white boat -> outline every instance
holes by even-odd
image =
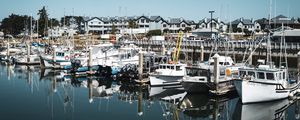
[[[237,77],[238,69],[238,68],[242,66],[238,65],[235,65],[231,57],[220,56],[216,54],[213,56],[219,58],[219,65],[218,63],[219,70],[219,74],[218,85],[215,84],[214,77],[214,63],[213,59],[209,60],[209,63],[203,64],[199,66],[186,67],[186,75],[184,76],[181,84],[187,92],[196,92],[200,93],[209,92],[209,90],[214,90],[217,88],[215,87],[221,88],[226,88],[226,91],[225,89],[221,92],[229,92],[234,89],[233,82],[232,83],[233,78]]]
[[[66,66],[71,65],[71,60],[70,62],[71,56],[71,55],[70,51],[65,50],[61,49],[59,50],[57,50],[55,54],[56,54],[55,59],[54,61],[53,55],[41,55],[40,58],[40,62],[42,67],[45,68],[55,68],[60,67],[58,68],[63,68],[63,66]]]
[[[35,54],[36,55],[30,55],[29,57],[26,55],[21,55],[14,57],[14,63],[20,65],[40,65],[40,59],[39,55]]]
[[[234,84],[239,95],[242,101],[242,103],[246,103],[263,102],[270,101],[287,98],[288,97],[294,95],[297,91],[299,87],[299,83],[297,79],[294,83],[288,78],[287,69],[283,68],[284,69],[279,69],[269,65],[260,65],[256,68],[247,67],[241,68],[239,69],[239,73],[240,79],[234,80]]]
[[[283,100],[268,102],[263,103],[245,104],[244,105],[240,103],[237,104],[233,114],[234,118],[234,119],[245,120],[278,120],[285,119],[287,114],[286,113],[288,112],[286,112],[289,106],[291,105],[289,100],[287,99],[283,99]]]
[[[154,73],[150,73],[149,80],[150,78],[150,85],[153,86],[161,86],[176,85],[180,85],[180,81],[181,82],[183,77],[185,74],[185,70],[186,64],[182,64],[178,63],[180,64],[159,64],[159,68],[155,70],[155,72]]]

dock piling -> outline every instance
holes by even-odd
[[[142,52],[140,52],[139,55],[139,65],[138,63],[139,67],[138,68],[139,80],[142,80],[143,70],[143,57],[144,57]]]
[[[204,46],[201,46],[200,61],[202,61],[200,62],[204,61]]]
[[[30,60],[30,45],[28,44],[26,44],[27,48],[27,61],[29,64]]]
[[[298,74],[300,71],[300,50],[297,55],[298,59]]]
[[[56,46],[53,46],[53,65],[55,68],[56,56]]]
[[[220,72],[219,69],[219,58],[220,57],[216,56],[212,59],[214,59],[214,79],[215,87],[216,85],[215,91],[218,92],[218,88],[219,78],[220,73],[218,72]]]

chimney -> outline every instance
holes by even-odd
[[[207,23],[207,18],[204,19],[205,23]]]
[[[243,21],[243,17],[239,19],[241,20],[240,21],[242,22]]]

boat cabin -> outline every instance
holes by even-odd
[[[211,58],[209,61],[209,65],[214,65],[214,59],[212,58],[217,57],[219,57],[219,65],[224,66],[230,66],[234,65],[234,63],[231,57],[224,56],[220,56],[217,54],[216,54],[212,57]]]
[[[287,79],[286,76],[287,78],[286,74],[286,70],[284,69],[262,69],[257,68],[253,69],[239,69],[239,77],[241,78],[245,78],[256,81],[269,81],[273,83],[277,83],[279,81],[283,81]]]
[[[209,76],[210,78],[211,74],[209,69],[202,69],[198,67],[186,67],[186,75],[191,77],[200,76]]]
[[[169,70],[180,71],[184,70],[184,67],[186,67],[182,64],[160,64],[159,67],[159,69],[164,70],[162,69]]]
[[[204,69],[197,67],[186,67],[186,76],[194,78],[204,77],[208,79],[196,79],[198,80],[207,81],[211,81],[211,75],[212,75],[210,71],[210,69]]]

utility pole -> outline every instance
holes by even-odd
[[[211,13],[211,18],[210,23],[211,21],[210,25],[211,31],[211,39],[213,34],[212,31],[212,21],[213,13],[216,11],[209,11],[210,15]]]

